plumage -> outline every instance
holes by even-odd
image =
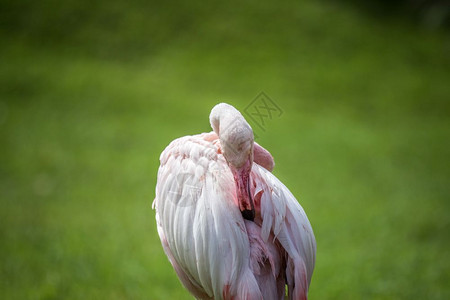
[[[231,141],[222,137],[213,126],[216,132],[182,137],[171,142],[161,155],[154,203],[158,232],[165,252],[184,286],[198,299],[284,299],[286,284],[288,288],[289,299],[307,299],[307,293],[315,263],[316,244],[312,229],[304,210],[286,187],[270,172],[274,162],[269,152],[251,140],[251,152],[231,163],[223,152],[224,148],[223,143]],[[232,171],[235,161],[244,165],[246,157],[251,157],[248,184],[250,201],[254,207],[254,215],[249,217],[240,203],[246,196],[239,195],[240,191],[236,182],[236,173]],[[226,111],[227,118],[231,118],[234,111]],[[245,123],[235,122],[233,126],[245,126]],[[240,142],[242,146],[244,139],[233,139]],[[229,143],[227,147],[234,147],[234,143]],[[247,152],[247,144],[242,147]]]

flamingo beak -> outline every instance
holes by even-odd
[[[253,200],[251,196],[250,187],[250,181],[251,163],[249,159],[242,167],[238,168],[231,168],[234,178],[236,184],[236,188],[239,208],[242,214],[243,218],[248,220],[253,221],[255,217],[255,209]]]

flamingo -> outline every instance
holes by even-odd
[[[210,114],[212,132],[178,138],[170,143],[161,155],[156,187],[156,196],[152,206],[156,211],[157,230],[165,253],[184,287],[197,299],[251,300],[256,299],[299,299],[306,300],[315,262],[316,244],[312,228],[302,207],[288,189],[271,172],[274,167],[274,160],[268,151],[255,142],[252,129],[240,112],[230,105],[221,102],[213,108]]]

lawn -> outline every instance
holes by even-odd
[[[447,29],[431,30],[412,23],[404,16],[382,18],[344,2],[306,0],[281,4],[254,1],[229,3],[180,2],[176,5],[136,1],[3,1],[0,5],[0,143],[0,299],[193,299],[179,282],[159,243],[152,207],[159,155],[169,142],[180,136],[209,131],[209,110],[222,100],[243,111],[262,90],[283,110],[261,128],[251,121],[259,142],[273,154],[276,164],[274,173],[289,187],[306,211],[314,229],[318,246],[316,266],[310,289],[310,299],[450,299],[450,183],[450,41]]]

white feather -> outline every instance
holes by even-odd
[[[291,299],[307,299],[301,295],[306,295],[314,267],[316,246],[312,229],[304,211],[292,194],[272,173],[255,163],[250,174],[254,184],[252,190],[253,197],[262,192],[260,208],[261,214],[259,224],[257,220],[250,226],[258,226],[261,238],[259,244],[249,236],[246,224],[235,202],[236,196],[235,184],[230,170],[220,150],[220,143],[216,141],[206,141],[204,135],[182,137],[174,141],[161,153],[155,200],[153,206],[156,210],[157,227],[165,251],[185,287],[198,298],[273,299],[274,295],[282,299],[284,295],[284,284],[280,285],[280,279],[285,275]],[[266,263],[271,270],[269,275],[258,275],[261,269],[256,267],[260,262],[255,262],[252,253],[261,253],[268,255],[277,249],[276,244],[281,246],[287,257],[285,264],[273,258]],[[284,264],[287,270],[279,270]],[[266,244],[263,248],[260,243]]]

